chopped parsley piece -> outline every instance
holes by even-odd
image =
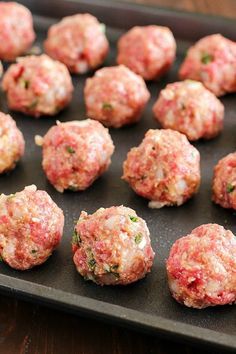
[[[25,89],[28,89],[29,87],[29,81],[28,80],[24,80],[23,83]]]
[[[71,154],[75,153],[75,151],[71,146],[67,146],[66,148],[67,152],[69,152]]]
[[[3,260],[2,256],[0,256],[0,262],[4,261]]]
[[[33,109],[37,106],[38,102],[37,98],[36,100],[33,101],[28,107],[28,109]]]
[[[67,189],[75,192],[78,191],[78,187],[76,186],[71,185],[71,187],[70,185]]]
[[[235,187],[235,186],[229,183],[228,182],[226,189],[227,193],[230,193],[234,191]]]
[[[119,266],[120,265],[114,265],[110,266],[110,271],[112,272],[116,272],[118,270]]]
[[[81,239],[79,234],[75,229],[72,236],[72,244],[79,244],[81,241]]]
[[[92,251],[89,247],[89,249],[87,249],[88,265],[89,269],[92,271],[94,271],[96,264],[96,259],[95,261],[94,256]]]
[[[133,222],[137,222],[138,221],[138,217],[130,215],[129,216],[130,220]]]
[[[112,110],[113,108],[113,106],[109,103],[104,102],[102,106],[102,109],[107,110]]]
[[[37,253],[37,250],[33,250],[35,249],[31,250],[32,255],[33,254]]]
[[[96,266],[96,262],[94,258],[93,258],[88,261],[88,265],[90,269],[90,270],[94,270],[95,266]]]
[[[212,62],[214,58],[213,57],[212,55],[207,53],[203,53],[201,58],[201,62],[204,64],[208,64]]]
[[[100,26],[102,32],[105,33],[106,31],[106,25],[103,23],[101,23]]]
[[[112,275],[114,275],[114,277],[118,279],[120,276],[120,274],[116,272],[111,272]]]
[[[119,267],[119,265],[114,265],[110,266],[106,264],[105,263],[104,269],[107,273],[111,273],[113,275],[117,278],[121,277],[120,276],[118,272],[117,271]]]
[[[142,237],[143,237],[142,233],[138,233],[135,237],[135,243],[138,244],[142,241]]]

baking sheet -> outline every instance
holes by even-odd
[[[227,306],[200,310],[189,309],[176,303],[169,294],[165,269],[165,260],[174,241],[200,224],[212,222],[218,223],[236,233],[235,213],[221,208],[211,203],[211,183],[213,167],[220,158],[235,150],[236,110],[235,95],[228,95],[222,99],[226,109],[224,131],[220,136],[210,141],[194,143],[201,153],[202,183],[198,194],[183,206],[152,210],[147,207],[148,201],[136,195],[122,179],[122,164],[130,148],[139,144],[148,129],[161,127],[154,121],[151,109],[159,91],[169,82],[177,81],[177,70],[189,45],[194,40],[208,33],[222,32],[233,39],[234,29],[233,21],[229,21],[190,15],[126,4],[110,4],[110,2],[60,1],[47,3],[43,1],[23,1],[35,14],[35,26],[37,33],[37,44],[41,45],[48,26],[54,21],[36,14],[59,17],[76,12],[91,12],[98,16],[100,20],[110,24],[114,23],[118,28],[108,27],[107,32],[111,47],[111,51],[104,65],[115,65],[116,49],[116,41],[125,28],[137,24],[145,24],[149,23],[164,24],[171,27],[178,39],[178,56],[172,70],[158,82],[148,84],[152,97],[139,123],[134,126],[109,130],[116,147],[109,170],[86,191],[75,193],[69,191],[62,194],[58,193],[47,181],[41,167],[41,149],[34,144],[34,138],[36,134],[44,135],[56,120],[65,121],[86,118],[83,98],[83,88],[86,75],[72,77],[75,88],[72,104],[56,117],[36,119],[17,113],[11,113],[26,138],[26,154],[15,170],[7,175],[0,176],[0,192],[7,194],[22,190],[26,185],[36,184],[38,188],[46,190],[57,204],[63,209],[66,219],[63,240],[59,247],[44,265],[25,272],[14,271],[4,264],[0,264],[0,290],[8,293],[60,307],[75,312],[82,312],[93,316],[105,318],[119,323],[151,331],[157,334],[212,344],[234,350],[236,349],[236,306]],[[91,213],[100,207],[107,207],[121,204],[134,208],[140,216],[146,220],[151,233],[152,245],[156,255],[152,271],[145,279],[126,287],[100,287],[90,282],[85,282],[76,271],[72,261],[70,241],[74,223],[78,219],[81,209]],[[4,96],[1,92],[0,101],[0,110],[8,112]]]

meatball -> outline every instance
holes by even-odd
[[[152,80],[158,78],[169,70],[175,58],[176,52],[176,43],[172,33],[169,28],[159,26],[151,25],[143,27],[136,26],[131,29],[120,38],[118,42],[118,53],[117,60],[118,64],[124,64],[132,70],[143,77],[146,80]]]
[[[172,247],[167,262],[167,271],[170,290],[174,298],[179,302],[187,306],[201,309],[210,306],[233,304],[236,300],[236,237],[231,231],[223,229],[225,227],[215,224],[205,224],[196,228],[188,235],[177,240]]]
[[[168,84],[160,93],[160,95],[153,107],[153,112],[156,119],[165,128],[173,129],[185,134],[190,141],[201,139],[199,138],[210,139],[219,134],[223,127],[224,111],[224,106],[215,95],[208,90],[199,82],[190,80]]]
[[[104,32],[105,32],[105,26],[99,23],[95,17],[89,14],[79,14],[63,18],[60,22],[50,27],[46,41],[44,43],[44,47],[47,54],[56,59],[64,63],[72,73],[77,73],[82,74],[87,72],[91,69],[94,69],[101,65],[107,55],[109,48],[109,44]]]
[[[0,112],[0,174],[11,170],[15,168],[15,166],[19,159],[23,156],[25,147],[25,143],[24,138],[21,132],[17,127],[15,122],[10,116]]]
[[[41,264],[45,262],[59,243],[62,236],[64,223],[64,216],[62,211],[53,201],[45,191],[37,190],[36,186],[32,185],[27,187],[23,191],[8,195],[0,194],[0,255],[3,261],[7,263],[12,268],[20,270],[25,270]]]
[[[27,8],[20,4],[13,2],[0,2],[0,59],[7,60],[11,61],[20,55],[24,54],[31,45],[35,38],[35,34],[33,28],[33,21],[31,13]]]
[[[190,198],[197,192],[200,182],[200,155],[197,149],[189,143],[185,135],[175,131],[167,129],[168,130],[149,130],[146,134],[141,144],[137,147],[131,149],[127,156],[127,158],[123,165],[123,179],[128,182],[135,192],[141,196],[150,200],[149,205],[150,208],[160,208],[164,206],[181,205]]]
[[[17,59],[17,63],[11,65],[4,75],[2,85],[4,91],[6,91],[7,99],[9,108],[13,110],[37,117],[44,115],[54,115],[68,105],[72,97],[73,87],[70,75],[65,65],[48,57],[49,56],[43,54],[39,56],[28,56]]]
[[[191,79],[201,81],[204,85],[208,89],[218,96],[221,96],[227,93],[236,92],[236,43],[226,38],[219,34],[215,34],[213,35],[207,36],[201,39],[188,50],[186,57],[180,68],[179,75],[181,79]]]
[[[106,171],[111,161],[110,157],[113,154],[114,148],[112,140],[107,129],[98,122],[89,119],[81,121],[72,121],[64,123],[57,122],[57,125],[52,127],[43,138],[36,136],[36,143],[43,146],[43,161],[42,163],[43,169],[49,181],[59,192],[63,192],[66,188],[73,191],[84,190],[90,186],[94,181]]]
[[[225,208],[231,208],[236,210],[236,152],[234,152],[221,159],[217,164],[214,169],[213,184],[212,188],[213,192],[212,198],[214,202],[220,205]]]
[[[150,94],[142,77],[134,73],[123,65],[120,66],[108,67],[98,70],[93,77],[86,80],[85,88],[84,92],[87,115],[91,118],[101,121],[104,125],[118,128],[124,125],[135,123],[139,120],[147,102],[150,98]]]
[[[75,227],[72,241],[73,259],[78,272],[87,280],[91,280],[100,285],[126,285],[136,281],[144,277],[150,270],[152,266],[154,257],[154,253],[150,244],[149,231],[145,222],[142,218],[138,217],[135,211],[127,207],[122,206],[114,207],[114,206],[106,209],[100,208],[94,214],[90,215],[83,211]]]

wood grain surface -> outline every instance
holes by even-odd
[[[195,354],[199,353],[199,348],[191,347],[189,345],[173,343],[169,341],[99,322],[91,319],[87,319],[47,308],[6,297],[0,295],[0,354],[93,354],[179,354]],[[236,0],[137,0],[137,2],[190,11],[219,15],[236,18]],[[205,350],[200,349],[201,354],[215,353],[212,349]]]

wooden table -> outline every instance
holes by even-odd
[[[198,353],[200,349],[181,344],[174,344],[169,341],[160,339],[128,330],[105,324],[89,319],[67,314],[40,306],[31,304],[2,296],[0,296],[0,354],[95,354],[167,354],[171,353],[190,354]],[[236,0],[137,0],[132,0],[141,3],[152,4],[191,11],[228,16],[236,18]],[[213,353],[212,349],[208,351],[201,350],[201,354]]]

